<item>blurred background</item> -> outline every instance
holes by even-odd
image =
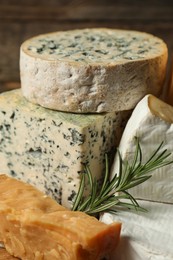
[[[169,0],[146,0],[142,1],[138,0],[90,0],[86,1],[82,0],[0,0],[0,92],[11,89],[20,87],[19,66],[19,52],[21,43],[25,40],[31,37],[42,33],[46,33],[54,31],[74,29],[78,28],[105,27],[138,30],[150,33],[162,38],[167,43],[169,50],[169,65],[173,51],[173,1]]]

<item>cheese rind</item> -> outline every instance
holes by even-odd
[[[167,61],[167,46],[162,40],[149,34],[141,32],[100,28],[94,29],[88,29],[75,30],[64,32],[58,32],[37,36],[26,41],[21,45],[20,60],[21,84],[23,94],[29,101],[51,109],[80,113],[97,112],[108,112],[132,109],[145,94],[151,93],[155,95],[160,95],[164,80]]]
[[[168,205],[168,204],[145,201],[139,201],[140,206],[146,209],[147,213],[141,212],[117,211],[116,214],[105,213],[102,215],[100,220],[107,224],[119,221],[119,222],[123,223],[121,233],[121,239],[118,247],[115,253],[114,259],[123,260],[173,260],[173,249],[172,245],[173,237],[173,224],[172,220],[173,210],[173,205]]]
[[[59,112],[46,109],[28,102],[22,95],[20,89],[0,94],[0,154],[1,170],[5,173],[16,178],[32,184],[42,191],[56,199],[58,202],[70,207],[73,199],[79,187],[80,180],[84,170],[84,163],[88,163],[94,176],[99,180],[102,178],[102,174],[105,166],[104,159],[105,154],[115,148],[118,143],[126,121],[127,112],[108,113],[99,115],[83,115]]]
[[[121,226],[118,222],[111,225],[107,225],[98,221],[96,218],[89,216],[82,212],[73,212],[59,205],[53,200],[29,185],[1,174],[0,179],[0,188],[1,192],[0,203],[0,237],[9,253],[23,260],[79,260],[92,260],[111,259],[112,254],[116,250],[116,246],[119,241]]]
[[[163,147],[160,152],[161,152],[165,149],[172,154],[167,159],[167,160],[172,161],[173,159],[173,153],[172,153],[173,147],[173,107],[167,104],[162,101],[151,95],[147,95],[140,101],[134,110],[128,122],[124,131],[119,145],[119,149],[123,160],[127,160],[131,164],[135,154],[136,145],[134,137],[138,137],[140,142],[144,164],[150,158],[154,151],[156,151],[159,145],[163,142]],[[132,194],[135,198],[168,203],[173,203],[173,163],[168,165],[157,169],[152,172],[152,177],[145,182],[129,190],[130,194]],[[118,173],[119,167],[119,161],[118,156],[116,154],[112,169],[112,175]]]

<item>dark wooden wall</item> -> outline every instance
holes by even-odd
[[[129,0],[87,0],[33,0],[0,0],[0,92],[4,90],[19,87],[20,80],[19,75],[19,49],[22,42],[26,39],[37,34],[60,30],[66,30],[75,28],[96,27],[106,27],[130,29],[145,31],[153,34],[164,39],[169,47],[170,58],[173,52],[173,1],[169,0]]]

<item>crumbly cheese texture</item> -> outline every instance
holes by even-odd
[[[80,113],[97,112],[108,112],[132,109],[144,95],[150,93],[156,95],[160,94],[164,80],[167,61],[167,46],[162,40],[152,35],[146,33],[134,31],[119,30],[103,28],[93,28],[58,32],[37,36],[28,40],[22,44],[20,54],[20,61],[21,83],[23,94],[26,98],[32,102],[51,109]]]
[[[0,201],[0,240],[4,243],[5,247],[10,254],[20,258],[22,260],[97,260],[108,259],[113,260],[112,255],[116,250],[116,246],[119,241],[121,226],[119,222],[108,225],[100,222],[95,218],[88,215],[82,212],[77,212],[71,211],[59,205],[53,200],[42,193],[30,185],[24,183],[1,174],[0,179],[0,188],[1,192]]]
[[[138,136],[140,142],[143,158],[143,162],[147,162],[147,161],[151,156],[153,152],[157,150],[158,146],[163,142],[163,147],[160,152],[166,149],[172,154],[166,160],[173,161],[173,155],[172,151],[173,147],[173,107],[169,105],[155,97],[151,95],[147,95],[140,101],[134,110],[127,124],[122,136],[119,147],[120,152],[123,160],[127,160],[131,164],[135,155],[135,151],[136,145],[134,137]],[[168,165],[157,169],[152,172],[152,177],[145,182],[129,190],[130,194],[131,194],[136,198],[153,201],[168,203],[173,203],[173,163]],[[119,159],[117,154],[115,158],[112,169],[112,175],[119,172]]]
[[[21,180],[32,184],[42,191],[56,199],[60,203],[70,208],[75,195],[78,190],[82,174],[84,173],[84,164],[89,163],[90,168],[94,176],[96,176],[97,180],[101,180],[105,165],[104,158],[106,153],[112,151],[118,143],[125,124],[129,115],[130,111],[126,112],[109,113],[98,115],[83,115],[68,113],[64,113],[46,109],[28,102],[22,95],[20,89],[0,94],[0,154],[1,170],[7,174]]]

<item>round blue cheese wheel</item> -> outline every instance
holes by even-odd
[[[164,81],[167,61],[168,52],[166,44],[159,38],[147,33],[135,31],[122,30],[103,28],[92,28],[66,31],[62,31],[36,36],[24,42],[21,47],[20,56],[20,66],[21,84],[23,95],[30,101],[46,108],[63,111],[79,113],[97,113],[119,111],[133,109],[142,97],[149,93],[157,96],[160,95]]]

